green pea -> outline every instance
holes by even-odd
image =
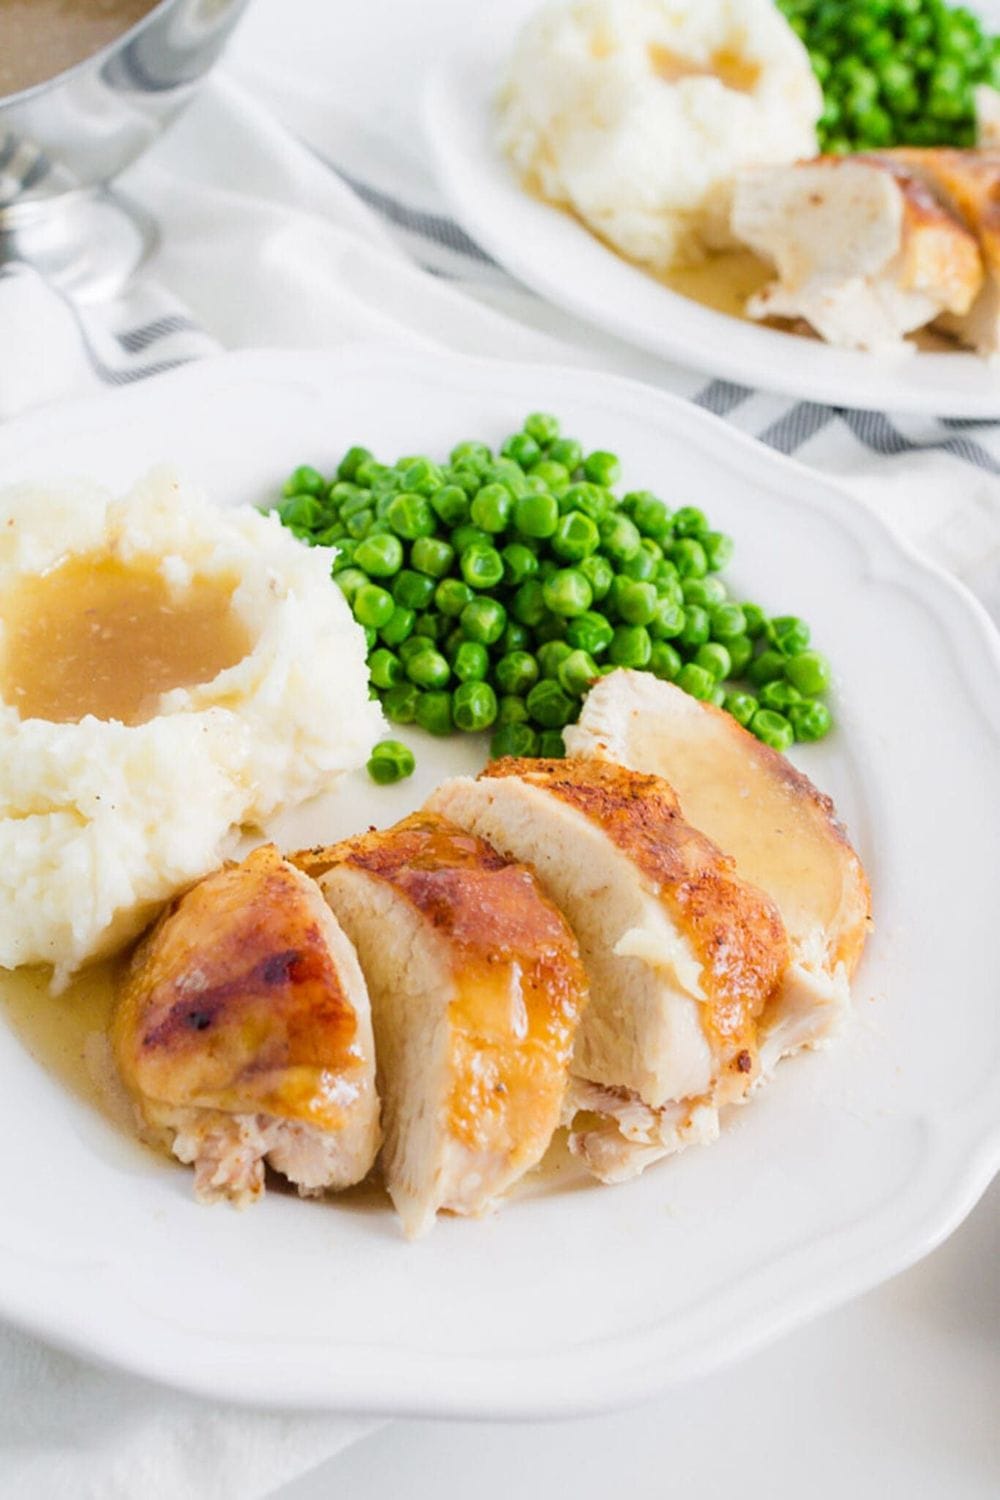
[[[542,458],[532,466],[529,477],[541,481],[544,488],[557,498],[570,486],[570,474],[564,465],[547,458]]]
[[[392,595],[396,604],[408,609],[419,611],[425,610],[434,596],[435,584],[433,579],[409,569],[403,569],[394,579],[392,587]]]
[[[440,641],[444,636],[447,625],[446,618],[428,611],[417,616],[414,625],[414,635],[429,639],[432,644]]]
[[[651,637],[658,641],[675,638],[681,635],[685,625],[686,611],[682,605],[669,598],[658,597],[655,613],[648,626]]]
[[[470,506],[469,497],[461,486],[454,482],[440,486],[430,497],[431,508],[445,526],[454,527],[467,522],[470,514]],[[473,475],[473,483],[477,482]]]
[[[374,578],[389,577],[399,572],[403,562],[403,548],[399,538],[392,534],[370,535],[358,543],[354,555],[354,563]]]
[[[620,463],[616,455],[602,450],[595,450],[584,459],[583,466],[585,477],[593,483],[608,487],[616,483],[620,474]]]
[[[595,484],[588,481],[576,483],[568,487],[559,498],[560,514],[581,513],[597,523],[608,517],[614,508],[614,502],[610,492]]]
[[[541,457],[541,447],[532,435],[525,430],[508,437],[502,446],[501,451],[503,455],[510,458],[523,468],[527,469]]]
[[[405,666],[406,674],[414,684],[423,689],[432,690],[444,688],[450,680],[451,670],[448,662],[444,655],[432,647],[416,654]]]
[[[813,650],[799,652],[788,657],[784,662],[784,672],[788,681],[806,696],[812,697],[827,691],[830,685],[831,677],[829,664],[823,655]]]
[[[717,680],[712,672],[693,662],[688,662],[682,666],[675,679],[676,685],[693,697],[701,701],[707,701],[712,698]]]
[[[561,730],[543,730],[538,737],[538,754],[547,759],[560,759],[565,758],[565,746]]]
[[[607,596],[615,576],[613,567],[609,560],[599,554],[593,554],[580,562],[579,569],[590,583],[594,602],[600,602]]]
[[[403,477],[405,490],[422,497],[428,497],[443,485],[443,475],[440,467],[428,458],[421,456],[415,458],[403,468]]]
[[[732,539],[726,534],[716,531],[710,531],[700,539],[706,556],[709,572],[714,573],[720,571],[728,565],[732,558],[734,551],[734,545]]]
[[[501,555],[494,547],[482,544],[475,544],[468,547],[461,553],[459,564],[464,581],[474,590],[487,590],[495,588],[503,577],[504,567]]]
[[[685,609],[684,624],[677,638],[682,646],[693,649],[708,642],[710,634],[710,618],[708,612],[702,606],[692,605]]]
[[[606,617],[594,611],[588,611],[570,620],[566,632],[566,641],[571,648],[584,650],[593,656],[598,655],[608,647],[613,636],[613,627]]]
[[[626,516],[619,513],[609,516],[599,523],[599,534],[604,553],[610,559],[620,564],[635,556],[639,552],[642,538],[635,524]]]
[[[474,441],[462,441],[452,448],[450,455],[450,463],[457,467],[467,467],[479,472],[493,462],[493,452],[485,443]]]
[[[323,475],[315,467],[308,465],[302,465],[295,469],[285,484],[283,490],[284,496],[303,495],[319,496],[326,490],[327,484]]]
[[[398,656],[383,647],[373,651],[368,658],[369,675],[373,684],[380,689],[388,689],[403,681],[404,669]]]
[[[615,603],[622,620],[627,624],[638,625],[649,625],[656,615],[659,602],[654,585],[647,582],[636,582],[625,578],[617,589]]]
[[[561,463],[571,475],[583,464],[583,451],[581,445],[574,439],[558,438],[549,445],[547,455],[548,459]]]
[[[685,578],[680,586],[683,599],[685,603],[697,604],[712,611],[726,601],[726,592],[725,587],[718,578],[710,576],[699,578]]]
[[[377,462],[374,458],[370,458],[358,463],[354,476],[354,482],[363,487],[370,487],[389,473],[387,466]]]
[[[758,701],[752,694],[740,691],[734,691],[726,694],[722,705],[729,714],[742,726],[747,727],[758,710]]]
[[[386,590],[374,584],[367,582],[354,593],[353,608],[355,619],[363,626],[378,629],[386,624],[392,615],[394,607],[392,595]]]
[[[540,672],[539,664],[535,657],[525,651],[517,651],[501,656],[497,661],[494,668],[494,679],[501,692],[505,695],[525,695],[538,679]]]
[[[359,569],[350,566],[336,573],[334,577],[337,584],[349,604],[352,604],[359,590],[369,583],[368,576]]]
[[[788,718],[776,711],[760,708],[754,715],[748,726],[753,734],[764,743],[779,751],[786,751],[794,743],[794,731]]]
[[[492,535],[504,531],[509,523],[513,512],[515,503],[509,490],[503,484],[493,483],[484,486],[472,500],[470,509],[471,519],[473,523]]]
[[[558,439],[560,431],[560,423],[553,414],[541,412],[533,412],[527,416],[523,424],[523,430],[541,447],[546,447]]]
[[[582,512],[574,510],[561,516],[550,544],[557,557],[567,562],[579,562],[596,550],[600,542],[600,538],[597,526],[593,520]]]
[[[529,715],[525,699],[522,695],[507,694],[499,698],[498,705],[497,721],[498,725],[525,723],[529,719]]]
[[[655,577],[660,559],[646,548],[650,539],[643,538],[639,551],[621,564],[621,576],[639,582],[651,582]]]
[[[630,493],[623,498],[623,508],[628,505],[628,513],[642,535],[653,539],[661,543],[670,536],[672,529],[672,519],[670,511],[664,502],[648,491]]]
[[[415,768],[415,759],[411,750],[399,741],[389,739],[378,743],[373,749],[367,764],[368,775],[378,784],[391,784],[407,778],[412,775]]]
[[[516,620],[526,626],[533,627],[538,625],[547,614],[543,585],[536,577],[525,581],[515,593],[511,605],[512,612]]]
[[[527,693],[526,702],[529,713],[534,721],[543,729],[560,729],[571,720],[575,711],[574,701],[565,692],[554,679],[543,678]]]
[[[754,652],[754,645],[748,636],[743,635],[728,639],[724,643],[730,655],[732,666],[731,671],[734,678],[742,677],[753,658]]]
[[[419,494],[411,491],[404,491],[394,497],[386,512],[386,518],[393,532],[406,540],[415,540],[420,537],[433,535],[436,523],[435,516],[426,498]]]
[[[386,717],[391,723],[408,724],[415,722],[419,691],[414,684],[407,681],[392,687],[382,696],[382,706]]]
[[[419,727],[432,734],[444,736],[450,733],[452,727],[451,694],[446,691],[426,691],[419,694],[416,707],[415,721]]]
[[[448,573],[454,560],[454,549],[445,541],[432,537],[422,537],[414,541],[409,555],[412,569],[436,579],[441,579]]]
[[[370,508],[366,507],[348,516],[344,523],[350,537],[359,541],[366,537],[375,520],[374,511]]]
[[[515,620],[508,619],[503,634],[495,645],[496,650],[501,656],[521,651],[528,651],[532,644],[532,636],[529,629]]]
[[[765,632],[768,624],[768,617],[761,607],[753,603],[744,602],[741,607],[744,613],[745,625],[745,632],[751,639],[755,639]]]
[[[728,602],[721,602],[714,605],[710,610],[711,638],[725,644],[746,634],[747,622],[744,611],[739,604]]]
[[[444,578],[436,586],[433,597],[435,607],[443,614],[449,617],[458,617],[467,604],[475,597],[475,591],[463,580],[452,578]]]
[[[353,565],[353,557],[357,544],[354,540],[346,537],[339,540],[337,546],[337,554],[333,561],[331,570],[334,575]]]
[[[354,481],[360,466],[365,463],[370,463],[374,461],[374,455],[366,448],[359,446],[352,446],[347,451],[338,465],[337,470],[338,479],[346,481]]]
[[[654,675],[663,680],[673,681],[682,667],[682,658],[676,649],[666,641],[655,641],[652,647],[648,668]]]
[[[682,580],[690,578],[704,578],[708,569],[708,561],[703,545],[694,537],[682,537],[671,544],[670,557],[674,563]]]
[[[477,641],[463,640],[456,651],[452,666],[455,676],[461,682],[485,680],[489,668],[489,655],[485,646]]]
[[[538,646],[554,640],[565,640],[568,623],[567,618],[546,612],[542,619],[534,629],[534,641]]]
[[[373,650],[377,644],[378,636],[376,629],[370,626],[363,627],[366,646],[366,652]],[[373,688],[369,688],[369,697],[376,695],[376,690]]]
[[[555,533],[559,520],[559,505],[554,496],[530,494],[522,497],[515,503],[513,517],[516,531],[526,537],[545,538],[550,537]]]
[[[750,681],[758,686],[762,686],[769,681],[782,676],[785,672],[787,659],[780,651],[769,648],[757,656],[750,664],[747,670],[747,675]]]
[[[673,528],[675,535],[679,538],[701,538],[709,533],[709,523],[704,513],[696,507],[685,506],[675,511],[673,519]]]
[[[608,651],[610,661],[616,666],[638,669],[645,668],[649,663],[652,652],[652,640],[647,629],[640,625],[619,625],[615,629]]]
[[[810,643],[810,628],[806,622],[795,616],[779,616],[771,619],[766,630],[767,638],[772,645],[787,655],[792,655],[806,650]]]
[[[783,679],[774,679],[762,686],[759,695],[760,703],[762,707],[786,713],[792,705],[803,702],[803,696],[799,690]]]
[[[506,490],[511,499],[515,500],[529,493],[531,489],[528,479],[518,464],[509,458],[501,457],[484,471],[482,475],[483,486],[498,484]]]
[[[791,705],[788,710],[788,717],[791,723],[796,740],[803,742],[810,742],[818,740],[828,734],[832,726],[832,720],[830,712],[826,705],[817,701],[806,701],[801,703]]]
[[[461,626],[467,638],[485,645],[490,645],[499,640],[507,623],[507,614],[504,606],[495,599],[480,597],[472,600],[463,610],[460,617]]]
[[[726,647],[719,643],[710,641],[699,646],[693,659],[694,664],[710,672],[717,682],[730,676],[732,671],[732,664],[730,655]]]
[[[537,754],[539,741],[536,733],[527,723],[510,723],[504,725],[495,732],[490,741],[490,756],[494,759],[505,757],[532,757]]]
[[[405,668],[418,653],[433,648],[434,642],[429,640],[425,635],[418,635],[414,634],[400,644],[397,653]]]
[[[495,722],[498,709],[497,698],[491,686],[484,681],[470,680],[460,684],[452,696],[452,717],[457,728],[468,733],[485,731]]]
[[[537,661],[540,674],[544,678],[557,679],[559,666],[571,655],[573,648],[564,640],[558,639],[542,643],[537,649]]]
[[[589,653],[580,649],[572,650],[558,668],[557,679],[561,687],[572,696],[582,696],[587,690],[598,674],[597,665]]]
[[[570,618],[584,613],[589,609],[593,599],[591,587],[585,575],[575,568],[558,569],[542,586],[545,605],[553,613]]]
[[[520,543],[512,543],[503,548],[501,554],[504,570],[504,582],[512,587],[517,587],[527,579],[537,574],[539,565],[537,556],[531,550]]]

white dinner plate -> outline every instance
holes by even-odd
[[[980,607],[943,574],[913,557],[861,504],[698,410],[637,384],[577,371],[357,349],[342,352],[233,355],[189,366],[123,392],[43,410],[0,430],[0,481],[86,475],[119,487],[166,459],[222,505],[262,503],[302,460],[330,469],[348,445],[361,441],[385,457],[418,450],[442,456],[459,437],[499,441],[536,407],[560,413],[568,432],[622,455],[626,486],[651,486],[671,504],[696,503],[737,539],[732,586],[773,610],[803,612],[835,666],[836,733],[794,758],[837,802],[873,879],[876,928],[857,980],[854,1028],[836,1049],[791,1060],[710,1148],[693,1150],[625,1186],[598,1188],[566,1164],[544,1171],[498,1214],[481,1221],[445,1219],[418,1245],[405,1243],[390,1209],[374,1194],[314,1203],[275,1193],[245,1214],[194,1203],[190,1171],[133,1145],[82,1097],[68,1092],[0,1019],[0,1315],[72,1350],[198,1392],[250,1402],[381,1412],[524,1417],[585,1412],[640,1398],[721,1364],[891,1275],[930,1250],[969,1211],[1000,1162],[1000,989],[993,946],[1000,840],[1000,641]],[[331,796],[280,820],[274,833],[287,847],[321,842],[409,812],[443,775],[482,764],[480,740],[431,741],[414,734],[418,774],[395,788],[376,788],[359,772]]]
[[[905,346],[902,352],[887,354],[848,350],[725,315],[674,292],[646,272],[620,257],[572,216],[527,194],[496,145],[495,94],[519,23],[538,0],[515,0],[490,17],[488,33],[483,19],[429,78],[424,97],[424,123],[439,182],[457,218],[470,235],[511,273],[557,306],[653,354],[737,382],[837,406],[970,418],[1000,418],[1000,361],[987,361],[967,351],[925,352]]]

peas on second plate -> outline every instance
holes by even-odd
[[[554,496],[529,494],[522,497],[515,503],[513,515],[515,529],[524,537],[543,539],[553,536],[559,523],[559,506]]]
[[[505,531],[514,508],[514,499],[510,492],[503,484],[492,483],[484,486],[471,501],[470,513],[473,524],[492,534]]]
[[[557,556],[565,561],[572,562],[580,562],[596,550],[600,541],[598,529],[594,521],[580,511],[572,510],[561,516],[550,544]]]
[[[504,565],[501,555],[494,547],[482,544],[472,544],[463,551],[460,558],[460,566],[463,578],[470,587],[479,590],[488,590],[496,587],[503,577]]]
[[[491,645],[501,637],[507,622],[507,615],[504,606],[496,600],[486,597],[477,597],[464,607],[459,618],[463,630],[467,638],[485,645]]]

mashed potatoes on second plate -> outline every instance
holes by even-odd
[[[741,165],[788,161],[816,154],[815,126],[824,104],[804,46],[770,0],[556,0],[534,16],[521,33],[500,100],[500,141],[527,186],[551,202],[569,208],[625,256],[659,270],[701,259],[706,251],[733,246],[728,226],[731,185]]]
[[[379,707],[368,699],[364,636],[330,577],[330,551],[305,548],[274,519],[248,509],[218,510],[160,471],[120,501],[85,486],[54,492],[21,486],[0,495],[0,931],[0,967],[52,963],[58,983],[90,957],[111,951],[139,931],[159,904],[218,865],[242,824],[255,824],[322,789],[337,774],[362,765],[383,727]],[[213,589],[225,615],[202,614],[209,678],[188,667],[187,683],[159,693],[131,722],[55,709],[48,718],[38,714],[39,693],[72,694],[74,673],[57,674],[46,689],[36,680],[51,663],[35,649],[39,670],[11,680],[19,635],[11,601],[35,589],[52,613],[63,569],[77,567],[85,589],[107,568],[137,580],[153,614],[158,607],[182,631],[185,600]],[[44,614],[22,623],[20,644],[30,650],[56,633]],[[139,672],[153,681],[159,663],[149,643]],[[77,620],[94,619],[93,597],[78,601]],[[217,655],[223,625],[231,635],[229,658]],[[177,618],[156,599],[178,600]],[[120,663],[108,692],[122,689]]]

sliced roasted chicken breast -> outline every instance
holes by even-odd
[[[368,994],[356,955],[315,884],[267,845],[210,876],[173,902],[137,949],[127,973],[113,1023],[113,1047],[120,1075],[134,1102],[141,1130],[195,1168],[195,1190],[200,1199],[227,1197],[241,1204],[261,1195],[266,1161],[307,1195],[360,1182],[373,1164],[380,1138]]]
[[[776,268],[777,277],[747,302],[747,313],[754,318],[804,319],[827,343],[868,350],[898,345],[904,335],[946,314],[967,315],[983,285],[984,273],[976,238],[902,161],[885,156],[823,157],[810,161],[748,169],[736,182],[731,223],[735,237]]]
[[[668,778],[687,817],[732,856],[738,874],[771,897],[780,911],[789,940],[792,961],[761,1029],[761,1059],[764,1070],[800,1046],[818,1044],[838,1029],[849,1007],[849,981],[857,967],[870,925],[870,891],[863,867],[836,817],[832,803],[782,755],[758,741],[726,713],[647,673],[621,670],[604,677],[588,694],[579,722],[564,734],[571,755],[598,757]]]
[[[1000,149],[992,149],[964,150],[941,148],[902,148],[878,154],[878,159],[900,167],[917,177],[978,240],[985,274],[981,289],[969,308],[946,308],[936,324],[981,354],[990,356],[1000,351]]]
[[[557,761],[505,759],[494,762],[480,778],[448,781],[432,795],[427,806],[532,867],[575,930],[590,980],[591,1000],[581,1022],[574,1053],[572,1105],[602,1117],[598,1128],[576,1132],[570,1142],[599,1176],[612,1181],[634,1174],[653,1158],[715,1134],[717,1105],[744,1097],[757,1074],[757,1027],[787,965],[787,945],[780,916],[770,899],[735,876],[731,861],[682,817],[673,789],[660,778],[594,759]]]
[[[577,1021],[586,999],[586,977],[572,932],[530,871],[432,813],[414,815],[392,828],[295,856],[297,864],[316,877],[325,897],[355,943],[370,986],[385,1130],[382,1166],[386,1184],[408,1237],[426,1232],[440,1209],[459,1214],[481,1214],[542,1157],[561,1118]]]

